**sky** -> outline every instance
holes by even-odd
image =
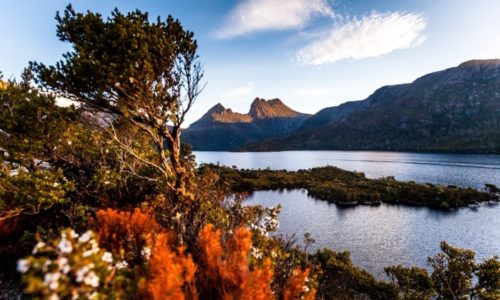
[[[279,98],[292,108],[300,112],[314,113],[325,107],[335,106],[347,101],[364,99],[381,86],[409,82],[425,74],[454,66],[471,59],[500,58],[500,0],[250,0],[162,0],[120,1],[106,0],[66,1],[0,0],[0,26],[1,30],[0,57],[0,69],[7,78],[18,77],[30,60],[52,64],[61,59],[63,53],[70,49],[70,45],[60,42],[55,35],[56,23],[54,18],[57,11],[62,11],[69,2],[78,11],[90,10],[107,16],[116,7],[123,12],[139,9],[148,12],[151,18],[173,16],[181,21],[185,28],[194,32],[199,44],[199,56],[204,68],[206,86],[186,120],[186,125],[198,119],[211,107],[219,102],[237,112],[246,113],[255,97],[268,99]]]

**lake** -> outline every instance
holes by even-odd
[[[282,205],[279,234],[287,235],[296,234],[300,241],[305,232],[311,233],[316,242],[311,246],[311,250],[327,247],[338,251],[349,250],[355,264],[373,273],[379,277],[383,277],[383,267],[395,264],[416,265],[426,267],[426,257],[434,255],[439,251],[439,242],[445,240],[456,246],[474,249],[480,260],[494,255],[500,255],[500,204],[483,204],[476,208],[465,208],[448,212],[432,210],[427,208],[391,205],[342,207],[309,197],[304,189],[291,191],[259,191],[252,194],[247,201],[248,204],[258,204],[268,206]],[[333,165],[344,169],[364,172],[368,177],[395,176],[396,179],[401,180],[480,188],[487,182],[500,186],[500,155],[472,155],[372,152],[324,151],[291,151],[286,152],[237,153],[225,152],[195,152],[197,162],[218,163],[230,166],[234,165],[240,168],[265,168],[295,170],[328,165]]]

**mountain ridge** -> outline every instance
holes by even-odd
[[[287,134],[297,129],[310,115],[298,112],[288,107],[278,98],[267,100],[257,97],[252,101],[248,114],[243,114],[235,112],[219,103],[214,106],[210,109],[199,119],[190,125],[184,132],[184,140],[193,146],[195,150],[234,150],[246,144],[278,136]]]
[[[411,83],[384,86],[378,89],[364,100],[347,102],[340,105],[323,109],[304,122],[296,131],[286,136],[242,147],[241,150],[263,151],[276,150],[379,150],[402,151],[463,152],[500,153],[500,59],[491,60],[473,60],[465,62],[455,67],[427,74],[418,78]]]

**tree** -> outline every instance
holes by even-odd
[[[9,227],[7,221],[22,214],[36,214],[57,204],[68,203],[67,193],[74,190],[74,184],[64,176],[62,170],[54,166],[57,155],[57,149],[61,143],[61,139],[69,123],[75,120],[75,107],[62,108],[55,105],[55,101],[53,97],[41,93],[36,89],[32,88],[29,83],[30,77],[29,72],[24,72],[21,83],[12,80],[5,82],[1,81],[0,92],[0,227]]]
[[[389,278],[398,285],[402,299],[409,300],[420,300],[431,299],[434,294],[431,279],[426,269],[415,267],[407,267],[400,265],[391,266],[384,269]]]
[[[472,277],[476,267],[475,260],[475,254],[472,250],[456,248],[450,245],[445,242],[441,242],[440,246],[442,252],[433,257],[428,257],[428,263],[433,269],[431,276],[434,288],[438,295],[438,299],[450,299],[459,300],[470,296],[472,292]]]
[[[476,292],[479,299],[489,300],[498,299],[500,298],[500,259],[496,256],[486,260],[480,264],[478,266],[476,273],[478,280],[476,287]]]
[[[148,136],[156,151],[156,159],[149,159],[142,156],[128,143],[124,142],[111,122],[109,129],[113,139],[138,160],[156,169],[163,183],[172,189],[181,198],[188,195],[187,189],[189,172],[193,169],[187,166],[190,162],[182,157],[181,148],[181,127],[188,112],[203,88],[201,84],[203,73],[197,54],[197,45],[192,32],[183,29],[179,21],[170,16],[164,22],[159,18],[154,22],[150,22],[147,14],[138,10],[124,15],[115,9],[106,21],[100,14],[89,12],[77,14],[69,4],[62,15],[57,14],[57,35],[61,41],[72,43],[73,49],[64,55],[62,60],[50,67],[33,61],[30,65],[37,75],[36,80],[43,88],[84,104],[99,111],[112,114],[115,118],[122,118],[139,128]]]

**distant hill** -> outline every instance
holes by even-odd
[[[242,147],[245,150],[304,150],[308,149],[321,150],[375,150],[467,152],[500,153],[500,60],[471,60],[456,67],[425,75],[412,83],[381,87],[365,100],[348,102],[338,106],[323,109],[311,117],[293,132],[285,136],[267,140]]]
[[[265,100],[257,97],[252,103],[249,112],[245,114],[238,113],[226,108],[220,103],[214,106],[198,120],[185,130],[183,134],[184,141],[192,145],[195,150],[206,150],[225,151],[236,150],[247,144],[258,142],[262,140],[286,135],[298,129],[299,127],[310,115],[297,112],[288,107],[279,99]]]

